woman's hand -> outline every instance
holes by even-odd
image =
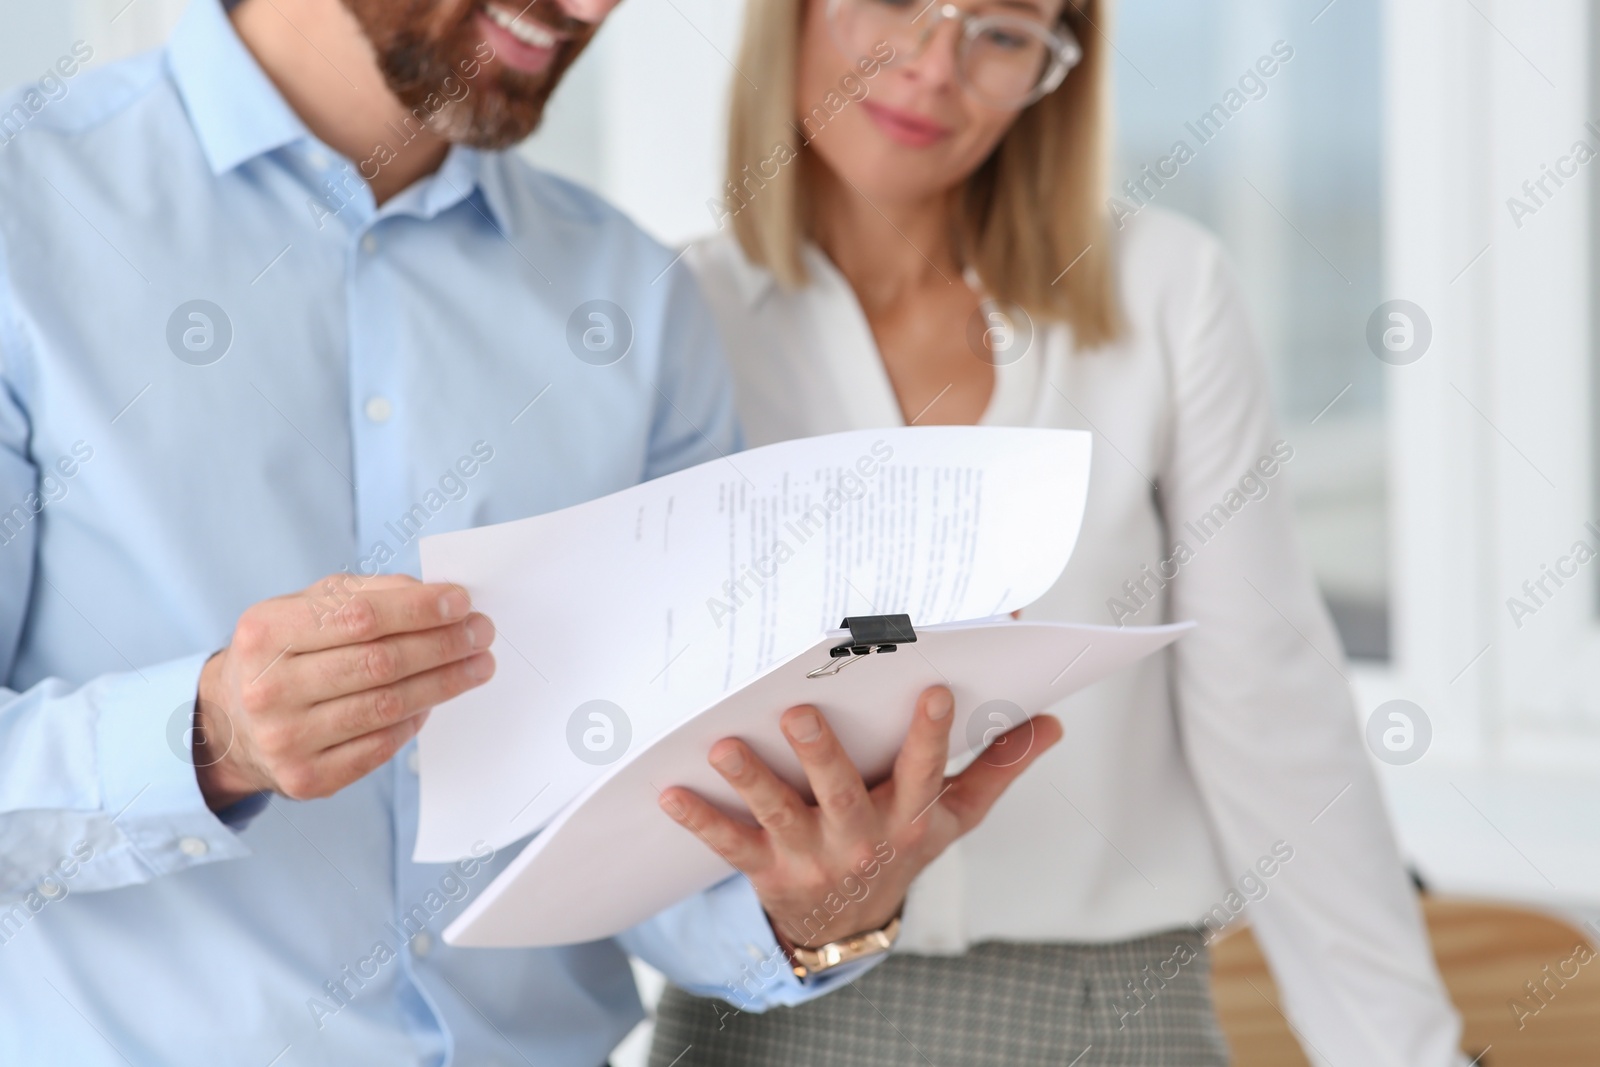
[[[890,778],[869,791],[822,715],[812,706],[791,707],[782,717],[782,727],[809,780],[816,803],[811,805],[776,775],[740,739],[723,739],[711,748],[710,762],[738,793],[760,825],[754,827],[726,815],[689,790],[677,786],[662,791],[661,808],[747,876],[755,888],[775,931],[788,946],[812,947],[883,927],[901,910],[910,882],[954,840],[977,825],[1006,788],[1063,734],[1057,720],[1040,715],[1005,734],[959,775],[945,779],[954,701],[948,689],[938,686],[924,690]],[[988,760],[987,753],[1007,744],[1028,746],[1024,755]]]

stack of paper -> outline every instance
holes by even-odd
[[[1075,544],[1087,492],[1089,435],[1072,431],[959,427],[857,431],[777,444],[692,468],[561,512],[423,540],[424,578],[460,583],[497,626],[495,679],[437,710],[420,736],[421,812],[415,859],[440,862],[458,859],[480,841],[500,848],[550,824],[445,934],[457,944],[558,944],[609,936],[729,874],[725,862],[659,811],[655,795],[668,785],[687,785],[732,812],[744,812],[736,796],[705,762],[706,750],[721,736],[740,735],[783,776],[802,789],[805,779],[776,726],[782,711],[798,702],[818,705],[869,780],[884,775],[906,731],[916,695],[928,684],[950,684],[957,701],[952,753],[969,756],[997,731],[1174,639],[1179,628],[1121,629],[1012,622],[1006,615],[1038,598],[1057,580]],[[824,677],[806,677],[828,661],[843,617],[909,614],[919,640]]]

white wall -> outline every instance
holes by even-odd
[[[8,87],[25,80],[36,79],[60,56],[68,52],[73,39],[72,11],[69,5],[30,2],[26,0],[0,0],[0,25],[5,28],[0,34],[0,82]]]

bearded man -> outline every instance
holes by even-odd
[[[534,130],[550,94],[617,0],[241,0],[194,0],[166,49],[103,69],[72,75],[70,93],[46,98],[33,88],[0,99],[17,132],[0,150],[0,1019],[0,1063],[19,1067],[529,1064],[596,1067],[642,1015],[623,944],[690,989],[756,1010],[825,993],[872,960],[798,978],[775,930],[798,930],[862,857],[893,850],[868,895],[832,915],[828,932],[886,945],[910,880],[1028,765],[979,764],[945,782],[951,694],[931,689],[916,706],[894,778],[868,793],[815,709],[790,709],[783,721],[820,804],[807,803],[736,742],[721,742],[716,763],[761,823],[743,828],[707,807],[675,813],[744,872],[616,940],[547,950],[457,950],[437,935],[511,858],[483,847],[449,865],[412,862],[419,792],[414,737],[433,708],[505,669],[525,680],[534,714],[571,714],[538,705],[538,648],[519,648],[452,587],[418,582],[418,537],[565,507],[737,448],[727,380],[709,315],[675,258],[598,199],[500,152]],[[1060,734],[1042,719],[1034,754]]]

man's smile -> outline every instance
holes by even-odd
[[[522,6],[490,0],[479,7],[476,13],[477,22],[495,51],[497,58],[511,68],[527,74],[541,74],[548,70],[562,48],[571,38],[528,16],[527,12],[532,4]]]

